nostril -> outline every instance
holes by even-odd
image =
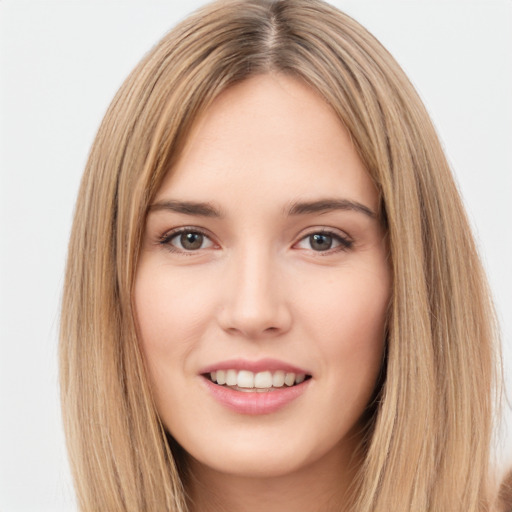
[[[255,275],[250,278],[243,279],[244,285],[232,286],[226,286],[226,290],[218,312],[217,317],[220,326],[223,330],[231,335],[241,336],[255,340],[263,337],[276,336],[289,330],[292,324],[292,315],[286,300],[283,296],[261,284],[254,284],[258,279]]]

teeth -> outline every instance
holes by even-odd
[[[272,383],[273,387],[281,387],[284,385],[285,381],[285,372],[283,371],[276,371],[273,375],[272,379]]]
[[[254,373],[249,371],[243,370],[238,372],[236,385],[239,387],[246,388],[253,388],[254,386]]]
[[[286,373],[285,378],[285,384],[288,386],[292,386],[295,382],[295,373]]]
[[[226,375],[226,384],[230,386],[237,385],[237,374],[236,370],[227,370]]]
[[[247,389],[265,390],[271,388],[280,388],[286,385],[289,387],[303,382],[306,378],[306,374],[296,374],[292,372],[287,372],[280,370],[274,372],[268,371],[264,371],[256,373],[246,370],[238,371],[234,369],[223,370],[211,371],[210,376],[211,380],[217,384]]]
[[[268,388],[272,387],[273,382],[272,375],[270,371],[263,371],[265,372],[260,372],[255,375],[254,380],[254,387],[259,388]]]

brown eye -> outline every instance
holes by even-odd
[[[209,248],[213,246],[213,242],[205,235],[201,232],[189,230],[177,231],[166,236],[162,239],[161,244],[166,246],[174,252],[191,252]]]
[[[179,236],[180,243],[183,248],[187,250],[195,250],[200,249],[203,243],[204,236],[199,233],[184,233]]]
[[[319,231],[321,232],[312,233],[301,239],[297,245],[298,248],[303,249],[311,250],[315,252],[322,252],[344,250],[348,250],[354,244],[351,240],[333,232],[327,232]]]
[[[333,242],[333,237],[329,235],[321,234],[314,234],[309,236],[309,242],[312,249],[316,251],[323,251],[331,249]]]

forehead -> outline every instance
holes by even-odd
[[[353,145],[348,133],[333,111],[320,95],[298,80],[279,74],[270,74],[253,77],[224,91],[197,121],[190,134],[180,157],[166,177],[157,195],[157,200],[170,196],[185,199],[226,202],[241,201],[282,206],[283,202],[299,199],[314,199],[319,196],[348,195],[377,211],[377,192]]]

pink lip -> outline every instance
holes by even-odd
[[[275,390],[266,392],[243,392],[215,384],[205,377],[200,378],[213,398],[221,404],[231,410],[240,414],[255,415],[269,414],[278,411],[302,395],[308,387],[312,379],[306,380],[300,384],[290,387],[276,388]],[[228,368],[234,368],[232,365]]]
[[[226,370],[233,369],[238,371],[243,370],[251,371],[255,373],[263,371],[275,371],[282,370],[291,373],[311,375],[311,372],[276,359],[266,358],[261,360],[252,361],[244,359],[235,359],[223,361],[209,365],[201,370],[199,374],[207,374],[219,370]]]

